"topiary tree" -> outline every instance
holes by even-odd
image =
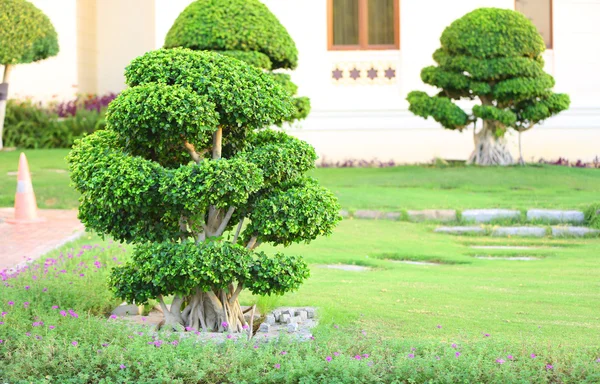
[[[257,295],[281,294],[297,289],[310,272],[300,257],[277,253],[272,256],[255,250],[261,243],[284,245],[302,241],[309,242],[319,236],[329,234],[340,219],[338,202],[332,193],[303,175],[315,166],[316,154],[310,145],[285,133],[261,128],[282,122],[294,111],[289,94],[265,73],[238,60],[211,52],[199,52],[186,49],[160,49],[133,60],[126,70],[126,81],[129,86],[108,106],[107,128],[77,141],[68,157],[72,182],[81,195],[79,216],[87,228],[136,245],[131,261],[113,270],[109,283],[116,295],[125,300],[141,304],[156,298],[162,307],[166,322],[170,327],[239,332],[247,327],[237,298],[244,288]],[[163,298],[173,294],[173,304],[168,309]]]
[[[24,0],[0,0],[0,65],[4,66],[4,70],[0,85],[0,151],[3,147],[2,138],[8,92],[8,86],[10,75],[14,65],[35,62],[55,55],[59,52],[57,34],[52,24],[46,15],[31,3]]]
[[[480,165],[505,165],[513,163],[513,159],[506,145],[505,136],[508,130],[512,129],[520,133],[529,130],[538,123],[568,108],[570,101],[567,94],[553,94],[554,79],[543,70],[543,60],[541,54],[545,48],[544,41],[534,25],[522,14],[511,10],[492,8],[482,8],[473,11],[455,21],[443,31],[441,38],[441,47],[432,54],[437,65],[424,68],[420,75],[424,82],[442,90],[432,98],[424,92],[414,91],[409,93],[407,99],[410,104],[409,110],[421,117],[432,117],[447,129],[462,131],[471,124],[475,125],[480,118],[483,122],[479,131],[474,134],[475,150],[467,162]],[[453,102],[460,99],[478,100],[482,103],[473,107],[470,115]]]
[[[178,17],[166,36],[165,48],[183,47],[195,50],[211,50],[243,61],[267,72],[293,96],[297,93],[297,87],[291,80],[290,74],[272,72],[279,69],[295,69],[298,61],[298,53],[294,42],[285,28],[263,3],[258,0],[197,0],[190,4]],[[306,118],[310,111],[310,100],[306,97],[297,97],[292,100],[296,111],[285,120],[290,122]]]

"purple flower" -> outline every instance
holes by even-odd
[[[408,358],[411,359],[412,359],[416,356],[414,354],[410,353],[409,355],[408,353]]]
[[[416,351],[416,348],[412,347],[411,350],[412,351]]]
[[[54,309],[58,309],[60,307],[56,305],[55,305],[50,308]]]
[[[47,292],[48,289],[45,287],[45,289],[44,287],[42,291],[44,292]]]
[[[228,327],[228,323],[224,321],[224,322],[221,323],[221,325],[223,328],[227,328]]]
[[[194,328],[187,326],[186,325],[185,330],[189,332],[189,331],[193,331],[194,329]]]
[[[41,340],[42,338],[42,336],[36,335],[35,334],[35,338],[38,340]]]
[[[49,325],[49,329],[53,329],[56,327],[53,325]]]
[[[70,343],[74,346],[77,346],[78,344],[78,342],[77,341],[73,341]]]
[[[504,364],[505,362],[505,360],[501,359],[496,359],[496,362],[499,364]]]
[[[327,356],[325,360],[328,362],[329,362],[333,359],[332,358],[331,356]]]
[[[333,325],[336,330],[337,328],[338,330],[339,326],[335,324]]]
[[[436,356],[436,360],[440,360],[440,357],[438,356]]]
[[[117,316],[113,314],[108,318],[111,319],[117,319]]]
[[[554,368],[553,365],[549,364],[547,364],[545,368],[548,370],[552,370]]]
[[[457,358],[462,354],[460,352],[456,352],[455,355],[456,359]]]
[[[123,364],[122,363],[119,367],[121,368],[119,369],[126,369],[126,366]]]
[[[60,314],[61,316],[66,317],[67,313],[66,311],[62,310],[61,309]]]
[[[1,345],[4,341],[5,340],[0,339],[0,343]]]
[[[242,327],[242,329],[246,330],[250,328],[249,327],[247,324],[244,324]]]
[[[86,276],[82,273],[78,276],[82,277]]]
[[[102,345],[101,343],[102,347],[106,347],[110,344],[106,343],[102,343]]]
[[[24,302],[23,304],[24,308],[28,308],[30,303],[28,302]]]
[[[363,330],[362,333],[365,337],[367,334],[365,330]]]
[[[280,364],[278,363],[274,365],[275,370],[276,369],[280,369]]]
[[[8,305],[11,306],[13,306],[15,304],[14,301],[8,301]]]
[[[338,352],[334,352],[334,356],[336,356],[336,357],[340,355],[340,353]]]
[[[283,351],[279,354],[284,355],[288,354],[287,353],[287,351]]]
[[[145,319],[147,318],[143,317],[140,319],[145,322],[147,320]]]
[[[258,345],[254,345],[253,347],[254,349],[258,349],[260,347]]]
[[[177,346],[179,343],[179,341],[175,340],[174,339],[171,343],[172,345]]]
[[[32,325],[33,327],[37,327],[41,325],[41,322],[33,322]]]
[[[455,349],[457,348],[457,344],[454,343],[450,346]]]
[[[360,355],[356,355],[354,358],[357,360],[361,360],[361,356]]]
[[[25,290],[29,290],[30,288],[30,286],[25,286]]]
[[[598,363],[600,363],[600,358],[599,358],[595,361]]]
[[[145,334],[142,332],[138,332],[136,333],[140,336],[143,336]]]
[[[232,339],[233,335],[232,334],[228,334],[227,337],[227,339]]]
[[[538,356],[536,354],[532,353],[530,356],[530,358],[534,359]]]
[[[27,336],[31,336],[31,333],[30,332],[26,332],[25,335]]]
[[[369,358],[369,354],[363,354],[362,357],[366,359],[367,358]]]
[[[2,312],[1,315],[3,317],[5,317],[7,313],[8,312]]]
[[[440,329],[443,327],[441,325],[437,325],[437,328]]]
[[[485,332],[484,337],[490,337],[490,334],[486,333]]]
[[[508,355],[507,358],[509,360],[514,360],[514,357],[512,355]]]

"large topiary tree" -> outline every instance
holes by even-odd
[[[570,102],[567,94],[553,94],[554,78],[543,71],[543,60],[541,54],[545,48],[544,41],[534,25],[522,14],[511,10],[492,8],[481,8],[467,14],[454,22],[443,31],[441,38],[441,47],[432,55],[438,66],[425,67],[420,74],[424,82],[442,90],[432,98],[420,90],[408,93],[409,109],[415,114],[426,118],[432,117],[447,129],[460,131],[482,119],[481,128],[474,135],[475,149],[468,162],[480,165],[505,165],[513,163],[513,159],[506,145],[505,136],[508,130],[512,129],[520,133],[530,129],[538,123],[568,108]],[[479,100],[481,104],[473,107],[470,115],[453,102],[460,99]]]
[[[59,52],[57,34],[52,24],[46,15],[32,4],[24,0],[0,0],[0,65],[4,66],[0,87],[0,149],[4,148],[2,138],[6,108],[10,75],[14,65],[39,61],[55,55]]]
[[[128,86],[108,107],[107,128],[77,141],[68,158],[73,183],[81,194],[79,216],[86,227],[119,240],[135,244],[132,261],[112,271],[110,284],[116,295],[130,302],[143,303],[156,298],[162,307],[166,324],[173,327],[238,332],[247,327],[238,302],[238,295],[245,288],[258,295],[281,294],[296,289],[309,274],[307,266],[300,257],[256,252],[261,242],[284,246],[299,241],[309,242],[321,235],[328,235],[339,220],[339,205],[332,193],[303,175],[315,166],[316,154],[310,145],[285,133],[261,128],[282,122],[293,113],[293,105],[287,92],[265,73],[238,60],[207,51],[199,52],[186,49],[161,49],[133,60],[125,71]],[[173,304],[168,309],[163,298],[173,294]]]
[[[166,36],[165,48],[183,47],[195,50],[212,50],[243,61],[266,71],[292,95],[296,95],[298,87],[291,81],[290,75],[274,71],[280,69],[295,69],[298,61],[298,52],[293,40],[285,28],[263,3],[258,0],[197,0],[190,4],[178,17]],[[306,97],[294,97],[295,112],[286,119],[290,122],[306,118],[310,111],[310,100]]]

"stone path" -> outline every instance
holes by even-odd
[[[14,208],[0,208],[0,270],[16,267],[19,264],[38,257],[79,237],[84,233],[84,227],[77,218],[77,210],[39,210],[39,216],[46,218],[45,222],[33,224],[14,225],[6,223],[4,219],[14,217]]]
[[[547,235],[554,237],[574,237],[595,236],[600,235],[600,230],[591,229],[586,227],[566,226],[559,226],[551,227],[549,232],[548,227],[538,226],[493,227],[474,226],[443,226],[435,229],[434,232],[458,235],[463,235],[467,234],[500,236],[534,237],[543,237]]]

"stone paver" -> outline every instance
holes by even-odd
[[[41,223],[17,225],[5,223],[4,219],[14,217],[14,208],[0,208],[0,270],[12,268],[28,260],[35,259],[48,252],[63,245],[67,242],[76,239],[84,233],[84,227],[77,218],[77,210],[39,210],[39,215],[47,220]]]
[[[492,230],[492,236],[512,236],[535,237],[542,237],[546,235],[546,228],[542,227],[532,227],[520,226],[518,227],[499,227]]]
[[[531,209],[527,211],[527,220],[542,220],[550,222],[562,222],[583,223],[585,218],[584,213],[580,211],[572,210],[557,210],[535,209]]]
[[[520,211],[516,210],[500,209],[473,209],[471,210],[466,210],[462,212],[462,217],[465,221],[469,221],[482,223],[489,222],[493,220],[504,219],[516,219],[520,218]]]
[[[337,269],[347,271],[359,272],[366,271],[370,270],[371,268],[363,266],[355,265],[348,265],[339,264],[335,265],[326,265],[321,267],[332,269]]]
[[[458,235],[467,234],[485,234],[485,229],[481,227],[473,226],[456,226],[454,227],[438,227],[433,231],[437,233],[460,234]]]
[[[358,210],[356,211],[355,211],[353,216],[356,218],[361,219],[371,219],[371,220],[380,218],[383,216],[383,212],[371,210]]]
[[[409,210],[407,212],[408,216],[411,221],[457,221],[457,214],[456,210]]]
[[[569,237],[582,237],[588,235],[599,234],[600,232],[599,230],[597,230],[585,227],[576,227],[571,226],[567,227],[552,227],[552,235],[558,237],[564,236]]]

